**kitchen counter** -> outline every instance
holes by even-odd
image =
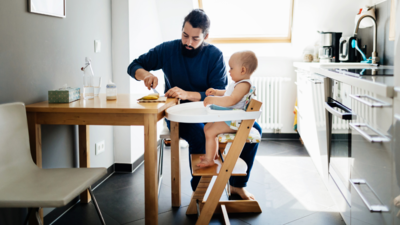
[[[376,94],[391,98],[394,96],[394,77],[392,76],[367,75],[359,76],[352,76],[344,73],[337,72],[336,69],[362,68],[363,67],[370,68],[374,68],[373,66],[365,64],[359,64],[351,63],[353,64],[331,63],[323,63],[325,64],[315,63],[296,62],[292,65],[299,69],[305,70],[328,77],[332,79],[337,80],[350,85],[370,91]],[[393,66],[380,66],[376,68],[383,69],[393,69]]]
[[[362,76],[356,77],[341,73],[332,68],[312,67],[310,71],[342,82],[356,87],[371,91],[376,94],[384,96],[390,98],[392,98],[394,94],[394,76]]]

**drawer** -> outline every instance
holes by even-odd
[[[351,179],[353,182],[351,189],[351,224],[378,224],[383,225],[392,223],[392,216],[390,212],[392,205],[391,194],[392,170],[393,164],[391,159],[392,155],[391,150],[391,141],[378,143],[370,142],[357,130],[352,127],[351,162]],[[371,207],[378,205],[386,206],[389,212],[371,212],[367,205],[368,203]],[[369,135],[373,135],[374,131],[366,128],[359,128],[363,132],[367,133]],[[355,181],[363,181],[359,183]]]
[[[357,115],[357,122],[367,124],[377,130],[388,136],[391,136],[391,129],[393,114],[393,99],[378,95],[353,87],[351,96],[352,100],[352,109]]]

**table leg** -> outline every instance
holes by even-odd
[[[37,123],[36,117],[36,113],[28,112],[27,115],[28,125],[29,137],[31,153],[33,161],[34,161],[39,168],[42,168],[42,161],[41,130],[41,125]],[[32,213],[29,219],[29,224],[35,225],[39,224],[38,223],[36,219],[36,216],[33,214]],[[41,220],[43,224],[43,209],[39,207],[39,216]]]
[[[90,145],[89,126],[87,125],[79,125],[79,167],[82,168],[89,168],[90,166]],[[81,203],[89,203],[91,200],[90,193],[89,195],[89,190],[85,190],[85,191],[81,193],[80,197]]]
[[[171,121],[170,125],[171,129],[171,192],[172,206],[175,207],[180,207],[181,203],[181,187],[180,166],[180,157],[179,136],[179,123]]]
[[[145,147],[144,155],[145,171],[145,224],[151,225],[158,224],[158,189],[157,166],[157,116],[152,114],[146,114],[144,117],[144,125]]]

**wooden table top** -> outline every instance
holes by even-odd
[[[172,98],[168,98],[166,103],[140,103],[136,100],[146,95],[146,94],[117,94],[117,100],[109,101],[106,100],[106,94],[100,94],[99,96],[89,100],[80,100],[69,103],[48,103],[48,101],[41,102],[28,105],[26,107],[27,112],[42,112],[85,113],[154,113],[158,113],[176,104],[178,99]]]

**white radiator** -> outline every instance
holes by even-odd
[[[255,99],[262,102],[263,104],[261,109],[262,113],[259,119],[256,120],[262,129],[272,129],[276,131],[281,129],[283,126],[282,122],[281,109],[282,100],[281,97],[282,81],[290,81],[290,78],[278,77],[253,77],[251,79],[253,84],[256,88],[256,94]]]
[[[375,123],[375,117],[373,108],[369,107],[361,102],[352,100],[351,107],[352,111],[356,113],[357,115],[357,119],[350,122],[355,123],[365,123],[368,121]],[[341,130],[348,129],[350,128],[349,123],[349,121],[343,120],[340,119],[334,116],[333,117],[332,126],[333,130]],[[377,96],[373,93],[360,88],[354,87],[352,87],[351,92],[353,94],[369,95],[370,96],[375,97]],[[340,111],[342,110],[338,109],[336,110]]]

